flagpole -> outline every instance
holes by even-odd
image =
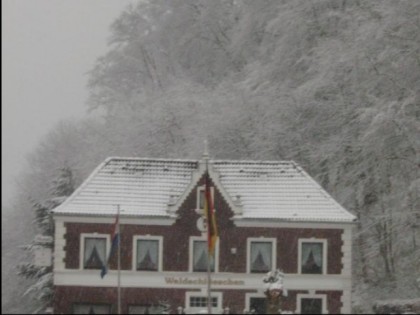
[[[211,278],[210,257],[210,224],[211,224],[210,220],[211,220],[209,211],[210,212],[211,211],[210,207],[209,200],[206,200],[207,205],[206,209],[207,211],[206,215],[207,221],[207,253],[207,289],[208,293],[207,298],[207,302],[208,314],[212,314],[211,295]],[[208,158],[206,158],[206,173],[205,186],[205,190],[209,189],[208,188]],[[207,194],[205,191],[205,195],[207,198]]]
[[[118,314],[121,314],[121,288],[120,284],[121,278],[120,272],[121,268],[120,263],[120,246],[121,240],[120,221],[120,206],[118,203],[117,207],[118,225],[118,234],[119,232],[118,239],[118,253],[117,257],[118,263],[118,273],[117,277],[118,281],[117,292],[117,296]]]

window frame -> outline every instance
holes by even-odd
[[[245,310],[249,311],[250,313],[251,309],[251,298],[258,298],[267,299],[266,295],[262,293],[245,293]]]
[[[198,273],[203,272],[201,271],[194,271],[193,265],[194,261],[194,254],[193,249],[194,249],[193,245],[195,241],[203,241],[207,243],[207,234],[206,232],[205,237],[201,236],[190,236],[189,241],[189,265],[188,270],[189,272]],[[214,260],[215,264],[214,271],[211,272],[218,273],[219,271],[219,237],[217,237],[215,249],[215,255]]]
[[[196,198],[196,210],[197,212],[202,211],[204,211],[204,207],[202,208],[200,208],[200,198],[201,192],[204,192],[205,190],[205,185],[202,185],[197,187]],[[211,196],[213,204],[214,209],[214,186],[211,186],[210,188]]]
[[[205,307],[207,310],[207,306],[203,307],[191,307],[190,304],[191,302],[191,298],[195,297],[202,298],[207,298],[208,297],[206,292],[188,291],[186,292],[185,293],[185,310],[189,313],[194,314],[196,314]],[[223,292],[216,292],[212,291],[211,294],[211,298],[217,298],[217,307],[212,306],[212,312],[216,315],[218,311],[219,312],[223,311]]]
[[[134,235],[133,238],[133,249],[132,266],[132,270],[138,272],[159,272],[163,271],[163,236],[149,235]],[[138,240],[153,241],[158,241],[158,270],[137,270],[136,265],[137,267],[137,241],[140,241]]]
[[[271,243],[272,245],[272,251],[271,255],[272,259],[272,264],[271,268],[272,269],[267,272],[272,271],[276,269],[277,263],[277,240],[276,238],[256,237],[249,237],[251,238],[247,238],[247,243],[246,272],[248,274],[263,274],[263,272],[258,273],[256,272],[251,272],[251,247],[252,243]]]
[[[327,267],[328,263],[327,259],[328,243],[327,239],[309,238],[300,238],[298,241],[298,274],[301,275],[326,275],[328,270]],[[322,273],[318,274],[308,273],[302,273],[302,255],[303,243],[321,243],[323,247],[322,261],[323,259],[322,267]]]
[[[322,304],[322,313],[320,314],[328,314],[327,303],[327,295],[325,294],[305,293],[298,293],[296,296],[296,314],[300,314],[301,312],[301,307],[302,299],[321,299],[322,301],[321,306]]]
[[[85,269],[84,266],[84,262],[85,242],[86,238],[104,238],[106,242],[105,245],[105,264],[107,263],[108,255],[109,257],[110,247],[110,234],[98,233],[93,232],[95,233],[81,233],[80,236],[80,242],[79,263],[79,270],[87,271],[88,270],[96,272],[96,271],[101,269]]]

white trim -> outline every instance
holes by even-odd
[[[141,270],[141,272],[161,272],[163,269],[163,238],[162,236],[140,235],[134,235],[133,237],[132,266],[132,270],[138,272],[136,268],[137,262],[137,241],[140,240],[154,240],[158,241],[158,270],[156,271],[151,271]]]
[[[351,260],[352,252],[352,227],[346,228],[342,234],[342,240],[343,242],[342,247],[342,251],[343,255],[342,258],[342,262],[343,268],[341,274],[349,278],[346,283],[346,288],[343,290],[341,298],[342,305],[341,310],[341,314],[348,314],[352,313],[351,309],[352,291],[352,279],[351,275],[352,271],[352,258]]]
[[[66,228],[63,221],[55,221],[55,236],[54,241],[53,262],[54,270],[63,270],[65,269],[65,265],[64,260],[66,256],[65,245],[66,247],[66,240],[65,236],[66,232]]]
[[[322,314],[328,314],[327,303],[327,295],[325,294],[318,294],[310,293],[308,294],[298,293],[296,297],[296,307],[297,307],[295,312],[296,314],[300,314],[301,312],[301,300],[303,299],[310,298],[321,299],[322,301]]]
[[[277,239],[275,238],[255,237],[250,237],[252,238],[247,238],[247,247],[246,268],[246,272],[249,273],[254,273],[250,271],[251,265],[250,257],[251,259],[251,243],[256,242],[263,242],[272,243],[272,263],[271,270],[275,270],[277,266]],[[260,274],[262,273],[257,273]]]
[[[196,164],[197,162],[197,169],[193,170],[191,176],[191,180],[187,187],[186,187],[184,191],[178,198],[175,204],[173,205],[169,205],[166,211],[170,214],[176,214],[176,213],[187,198],[197,186],[197,184],[204,174],[205,172],[205,165],[199,161],[195,161]]]
[[[105,247],[106,251],[105,256],[105,260],[108,258],[110,250],[110,236],[109,234],[89,233],[81,233],[80,236],[80,243],[79,264],[79,270],[85,270],[83,266],[84,266],[84,259],[85,239],[88,238],[105,238],[106,243]]]
[[[322,274],[319,274],[318,276],[327,274],[327,267],[328,261],[327,259],[328,255],[327,256],[328,248],[328,243],[327,239],[309,238],[300,238],[298,241],[298,274],[302,275],[306,275],[308,274],[303,274],[301,270],[302,268],[302,243],[322,243],[323,245],[323,255],[322,260],[323,258],[322,265]]]
[[[351,275],[352,263],[352,258],[351,260],[352,252],[352,232],[351,228],[346,228],[343,232],[341,236],[342,242],[341,253],[342,251],[342,264],[343,268],[341,272],[344,275]]]
[[[351,314],[353,313],[351,307],[352,302],[351,299],[351,294],[352,290],[351,285],[351,279],[348,280],[349,287],[343,290],[342,293],[340,301],[342,306],[340,312],[342,314]]]
[[[195,273],[199,273],[200,272],[193,271],[193,242],[196,241],[202,241],[207,242],[207,236],[205,233],[205,236],[190,236],[189,241],[189,264],[188,271],[191,272]],[[218,237],[216,241],[215,252],[215,268],[214,273],[220,272],[219,271],[219,239]]]
[[[127,270],[121,270],[121,286],[133,288],[161,288],[198,290],[207,288],[207,277],[206,273],[192,272],[185,272],[163,271],[159,273],[155,272],[146,272]],[[118,270],[109,270],[107,276],[101,279],[97,270],[90,270],[66,269],[66,270],[54,270],[54,284],[59,286],[106,287],[115,287],[117,282]],[[284,282],[284,286],[289,292],[293,290],[340,291],[347,289],[349,278],[339,275],[307,275],[285,274]],[[212,290],[249,290],[261,292],[262,288],[262,274],[231,273],[223,272],[211,274],[212,286]]]
[[[266,297],[264,293],[245,293],[245,308],[244,313],[245,315],[245,311],[251,311],[250,308],[250,299],[253,298],[262,298],[266,299]]]
[[[175,205],[168,207],[168,213],[174,213],[178,211],[185,200],[196,187],[199,181],[206,172],[206,163],[205,159],[198,160],[198,169],[193,171],[190,183],[183,193],[178,199]],[[234,213],[238,215],[242,214],[242,208],[234,203],[231,197],[224,188],[219,179],[219,175],[217,170],[213,166],[214,161],[207,161],[207,168],[209,176],[213,183],[217,188],[221,195]]]
[[[209,175],[212,180],[214,184],[218,189],[221,195],[234,213],[236,215],[241,215],[242,213],[242,206],[238,205],[232,200],[233,196],[230,196],[230,195],[226,190],[222,184],[219,179],[219,173],[217,169],[213,166],[214,162],[218,162],[216,161],[209,161],[208,167]]]
[[[207,292],[187,291],[185,294],[185,310],[187,314],[198,314],[199,311],[203,309],[207,310],[207,307],[191,307],[190,305],[190,301],[191,297],[203,297],[207,299]],[[212,311],[216,314],[221,313],[223,309],[223,293],[221,292],[211,292],[211,298],[216,297],[217,299],[217,307],[212,307]]]
[[[336,221],[332,222],[321,222],[311,221],[313,222],[306,221],[288,220],[276,218],[269,218],[271,219],[263,218],[245,218],[236,216],[232,218],[233,223],[238,227],[252,227],[275,228],[295,228],[318,229],[345,229],[351,227],[356,223],[352,222],[340,222]]]
[[[145,216],[128,216],[120,215],[120,224],[129,225],[148,225],[169,226],[174,224],[176,219],[175,218],[154,216],[149,217]],[[105,216],[101,215],[95,216],[66,215],[59,214],[55,214],[53,219],[57,222],[74,223],[82,223],[105,224],[109,224],[113,217],[115,220],[115,215],[111,216]]]

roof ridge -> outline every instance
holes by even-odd
[[[132,157],[116,156],[112,156],[105,159],[105,164],[113,160],[126,160],[141,161],[176,162],[199,162],[201,159],[192,159],[172,158],[168,158],[146,157]],[[228,159],[209,159],[209,162],[218,163],[224,162],[233,163],[237,163],[264,164],[292,164],[296,165],[295,160],[250,160]]]
[[[106,158],[105,163],[106,164],[107,164],[113,160],[133,161],[147,161],[166,162],[179,162],[198,163],[199,161],[200,160],[188,159],[175,159],[163,158],[143,157],[125,157],[114,156]]]
[[[296,165],[296,163],[292,160],[239,160],[219,159],[213,159],[215,160],[210,160],[210,162],[214,162],[219,163],[224,162],[235,163],[239,163],[258,164],[291,164]]]

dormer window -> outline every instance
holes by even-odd
[[[205,202],[205,187],[204,185],[197,188],[197,199],[196,208],[198,210],[204,210]],[[211,194],[213,202],[214,205],[214,187],[210,187]]]

